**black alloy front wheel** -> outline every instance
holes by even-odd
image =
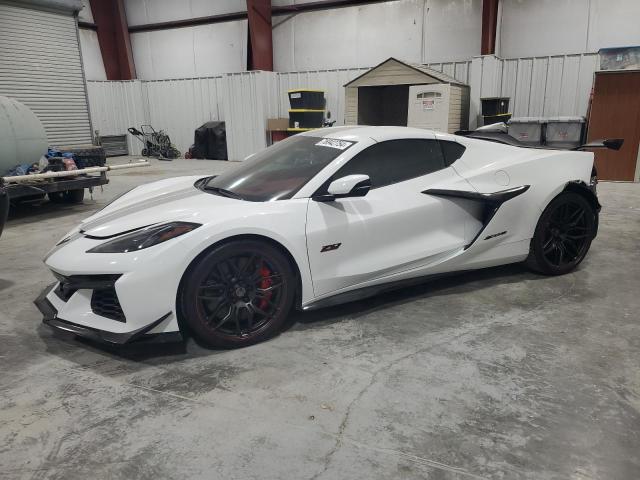
[[[198,340],[210,347],[231,348],[247,346],[263,341],[279,333],[284,326],[294,300],[296,282],[292,268],[287,258],[277,249],[267,243],[253,240],[242,240],[222,245],[205,254],[187,274],[182,288],[181,299],[183,318]]]
[[[531,245],[531,251],[526,262],[529,267],[538,272],[549,275],[558,275],[568,273],[578,266],[586,256],[596,232],[597,220],[597,213],[589,201],[579,194],[572,192],[564,192],[556,197],[546,208],[539,219]]]

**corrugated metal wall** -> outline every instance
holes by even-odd
[[[15,99],[29,107],[43,123],[50,146],[74,146],[91,143],[92,139],[84,78],[77,34],[76,19],[69,13],[58,13],[10,4],[0,3],[0,94]]]
[[[469,81],[471,88],[471,111],[470,115],[471,127],[480,120],[480,97],[510,97],[510,110],[514,117],[539,116],[547,117],[556,116],[586,116],[594,73],[598,67],[598,53],[510,59],[502,59],[492,56],[475,57],[471,63]]]
[[[246,72],[213,77],[157,81],[106,82],[88,82],[89,99],[94,127],[104,135],[126,133],[126,127],[149,123],[157,129],[165,129],[182,153],[192,144],[194,129],[207,120],[226,120],[229,159],[240,160],[266,146],[266,118],[288,117],[289,104],[287,90],[306,87],[321,89],[326,92],[327,106],[338,126],[344,123],[345,101],[344,84],[368,70],[362,68],[300,72]],[[596,54],[513,59],[501,59],[492,56],[476,57],[472,61],[429,64],[430,68],[446,73],[471,86],[470,98],[470,128],[476,126],[480,111],[480,97],[506,96],[511,98],[511,110],[515,116],[586,115],[593,75],[599,61]],[[139,153],[140,147],[129,138],[131,153]]]
[[[127,130],[131,126],[139,128],[141,124],[147,123],[148,115],[146,109],[146,95],[143,91],[143,82],[139,81],[89,81],[86,86],[89,99],[93,128],[103,135],[117,135],[126,134],[130,154],[140,154],[143,145],[132,136],[127,134]]]
[[[465,61],[461,62],[456,62],[436,63],[426,64],[430,68],[439,71],[453,77],[457,80],[466,84],[469,84],[469,80],[471,61]]]
[[[500,90],[500,96],[506,96],[512,98],[511,109],[514,116],[535,116],[586,115],[589,97],[593,81],[593,76],[598,67],[598,54],[584,54],[582,55],[570,55],[502,60],[502,70]]]
[[[172,141],[183,154],[187,151],[194,139],[194,130],[207,121],[224,119],[220,111],[220,93],[222,77],[206,77],[190,79],[142,82],[147,123],[157,130],[161,129],[168,133]]]
[[[133,126],[139,129],[141,124],[150,124],[157,130],[165,130],[179,150],[184,153],[193,142],[194,130],[203,123],[213,120],[226,120],[229,159],[242,159],[266,146],[266,119],[278,116],[277,74],[270,72],[245,72],[214,77],[153,81],[93,81],[87,82],[94,128],[104,135],[127,134],[127,128]],[[131,154],[140,154],[143,144],[128,134],[129,150]]]
[[[241,160],[249,155],[258,151],[266,146],[266,135],[267,119],[277,117],[278,113],[277,97],[278,98],[277,74],[272,72],[245,72],[234,74],[228,74],[223,77],[221,97],[226,125],[228,152],[229,158],[235,160]]]

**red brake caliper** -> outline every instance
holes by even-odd
[[[262,278],[259,285],[259,289],[268,289],[273,283],[270,277],[272,273],[271,272],[264,263],[263,263],[260,269],[260,275]],[[268,305],[271,298],[273,292],[267,291],[264,295],[260,300],[259,307],[261,310],[265,310]]]

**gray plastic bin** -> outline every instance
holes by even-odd
[[[546,145],[550,147],[568,149],[577,147],[581,145],[582,135],[585,118],[577,116],[573,117],[567,116],[562,117],[552,117],[547,119],[546,134]]]
[[[542,145],[543,141],[543,129],[544,119],[540,117],[517,117],[515,118],[511,118],[509,122],[508,134],[523,143],[530,145]]]

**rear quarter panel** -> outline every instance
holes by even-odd
[[[482,193],[496,192],[524,185],[531,186],[528,191],[502,205],[487,229],[487,235],[501,231],[509,231],[500,242],[515,242],[532,238],[539,217],[551,200],[561,193],[569,181],[580,181],[589,184],[594,158],[593,153],[587,152],[519,148],[483,141],[465,139],[467,143],[467,150],[460,160],[454,163],[454,167],[476,189]]]

